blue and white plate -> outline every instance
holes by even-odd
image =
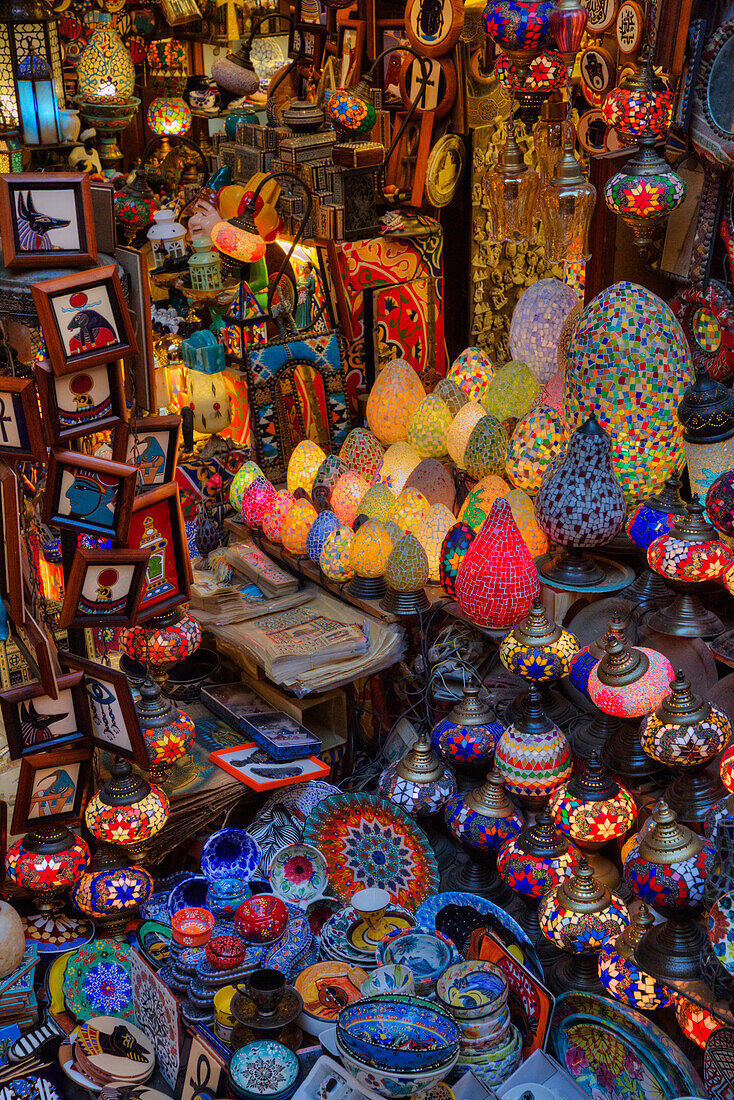
[[[261,856],[260,850],[256,842],[245,830],[226,828],[212,834],[204,845],[201,858],[201,866],[204,876],[210,880],[218,878],[239,878],[249,882],[257,870]]]
[[[237,1095],[243,1097],[267,1097],[271,1100],[293,1094],[300,1078],[300,1065],[297,1055],[281,1043],[270,1040],[258,1040],[247,1044],[235,1052],[230,1062],[229,1069],[230,1081]]]

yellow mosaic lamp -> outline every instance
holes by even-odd
[[[448,453],[452,460],[459,469],[464,469],[464,456],[469,438],[478,421],[487,414],[481,403],[472,401],[463,406],[454,418],[447,434],[446,444]]]
[[[301,488],[310,495],[316,475],[326,456],[322,448],[316,443],[310,440],[303,440],[294,449],[289,460],[287,471],[287,488],[290,493],[295,493],[296,489]]]
[[[433,395],[440,398],[446,405],[452,417],[455,417],[463,406],[469,402],[469,397],[453,379],[446,377],[440,379],[432,391]]]
[[[384,444],[389,445],[406,439],[409,420],[414,410],[426,395],[420,379],[412,366],[403,359],[395,359],[386,365],[379,374],[367,400],[366,413],[367,422],[374,435]]]
[[[398,496],[390,519],[400,527],[402,531],[414,533],[422,520],[431,508],[427,499],[419,490],[406,487]]]
[[[549,544],[547,538],[537,522],[533,502],[527,493],[520,489],[513,489],[507,496],[515,522],[526,545],[532,557],[537,558],[542,556],[548,552]]]
[[[359,505],[369,488],[368,482],[354,471],[349,470],[340,477],[332,491],[330,504],[332,509],[342,523],[352,527],[358,513]]]
[[[387,591],[381,605],[389,612],[396,615],[408,615],[428,609],[430,605],[424,589],[429,577],[429,567],[426,552],[413,534],[406,532],[393,549],[388,559],[385,575]]]
[[[263,535],[273,543],[281,543],[283,525],[286,517],[295,504],[295,499],[291,493],[286,490],[279,490],[268,505],[262,521]]]
[[[502,478],[495,475],[489,475],[480,481],[465,499],[459,513],[458,520],[467,524],[478,532],[496,500],[501,497],[506,497],[510,492],[510,486]]]
[[[447,406],[442,399],[433,393],[423,399],[414,410],[408,422],[407,442],[415,448],[421,458],[440,458],[447,454],[446,438],[452,422],[452,417]]]
[[[525,363],[518,360],[512,360],[496,370],[481,403],[488,413],[502,421],[510,419],[520,419],[528,413],[535,403],[541,388],[541,384],[536,376]]]
[[[428,513],[424,516],[414,534],[425,550],[429,567],[429,578],[432,582],[439,583],[439,574],[441,554],[444,541],[448,532],[456,524],[456,519],[452,512],[442,504],[432,505]]]
[[[382,462],[375,476],[375,481],[387,485],[396,496],[402,491],[412,473],[421,461],[420,456],[416,450],[406,442],[398,442],[388,447],[383,457]]]
[[[342,525],[329,535],[322,549],[319,561],[320,568],[325,577],[339,583],[349,580],[352,574],[350,564],[350,553],[351,543],[354,536],[349,527]]]
[[[393,549],[393,542],[384,524],[375,520],[369,520],[361,525],[351,541],[350,552],[350,567],[353,577],[348,589],[351,596],[361,599],[377,599],[384,596],[386,588],[384,578],[388,559]]]
[[[302,499],[297,499],[286,515],[281,528],[281,537],[283,546],[287,551],[296,556],[305,555],[308,535],[314,522],[317,518],[317,513],[309,501]]]
[[[565,453],[569,437],[564,421],[557,411],[549,406],[538,405],[529,412],[516,426],[510,439],[506,459],[506,472],[513,486],[535,495],[545,474],[554,469]]]
[[[508,434],[500,420],[489,414],[478,421],[471,433],[465,450],[463,466],[469,476],[478,481],[491,474],[500,475],[504,474],[508,440]]]
[[[390,519],[397,497],[387,485],[380,482],[371,486],[367,491],[359,503],[356,516],[365,516],[369,519],[385,522]]]
[[[462,352],[453,363],[447,375],[448,379],[456,383],[467,395],[471,402],[477,402],[481,400],[493,375],[493,366],[487,354],[480,347],[469,347]]]

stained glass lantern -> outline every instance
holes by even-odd
[[[587,588],[598,584],[606,577],[603,565],[582,551],[607,544],[621,528],[626,517],[626,506],[623,492],[615,477],[610,450],[610,439],[593,414],[572,434],[564,459],[542,484],[535,499],[535,510],[538,523],[550,541],[562,547],[563,551],[540,566],[541,575],[551,581],[579,588]]]
[[[142,169],[136,168],[132,180],[115,192],[114,200],[115,218],[118,225],[124,229],[129,237],[133,236],[137,230],[145,227],[152,221],[155,213],[159,208],[154,193],[147,183]]]
[[[509,495],[510,487],[502,478],[495,475],[488,475],[476,484],[473,490],[467,494],[458,516],[459,521],[469,524],[475,531],[479,530],[489,514],[496,500]]]
[[[433,746],[447,763],[466,766],[480,766],[486,764],[494,754],[495,746],[506,728],[497,718],[495,712],[488,700],[480,698],[480,687],[474,684],[467,684],[463,690],[463,698],[449,711],[448,715],[434,726],[431,735]]]
[[[373,433],[363,428],[354,428],[347,436],[341,448],[339,456],[346,468],[356,472],[371,483],[376,474],[384,454],[384,449],[382,445]]]
[[[243,264],[253,264],[263,259],[267,248],[265,241],[257,234],[250,231],[234,219],[217,221],[211,231],[211,241],[222,257],[222,271],[229,276],[235,275]]]
[[[467,524],[459,522],[452,527],[447,534],[442,546],[439,567],[439,575],[441,586],[449,597],[456,599],[456,583],[459,569],[464,560],[469,547],[476,537],[476,532]]]
[[[476,423],[469,436],[464,453],[463,466],[469,476],[478,481],[491,474],[500,475],[504,473],[508,439],[508,434],[502,423],[495,417],[487,414]]]
[[[122,940],[128,923],[137,913],[140,907],[150,896],[153,891],[153,880],[148,872],[141,867],[126,866],[123,857],[111,847],[102,845],[98,849],[88,870],[84,871],[71,890],[71,899],[76,908],[86,916],[93,919],[97,932],[107,939]]]
[[[368,520],[359,527],[352,540],[350,550],[350,568],[353,574],[353,578],[349,586],[349,593],[356,598],[365,599],[377,599],[384,596],[386,588],[384,578],[388,560],[393,548],[392,540],[383,523],[375,520]]]
[[[456,597],[461,608],[473,623],[493,629],[505,629],[514,625],[529,611],[532,601],[540,592],[537,570],[512,516],[510,505],[504,498],[500,498],[494,504],[476,538],[471,542],[459,567],[455,583]]]
[[[200,648],[202,637],[201,626],[195,618],[179,607],[171,611],[123,629],[119,637],[119,647],[130,659],[148,667],[155,681],[164,681],[171,666],[194,654]]]
[[[445,377],[440,379],[432,391],[433,395],[439,397],[446,405],[453,419],[464,405],[469,402],[469,397],[461,388],[455,380],[449,377]]]
[[[647,906],[642,902],[626,929],[614,941],[607,944],[600,952],[598,963],[599,977],[607,995],[635,1009],[643,1011],[653,1011],[671,1004],[671,995],[667,988],[653,977],[640,969],[635,960],[635,951],[643,936],[653,925],[653,918]]]
[[[351,138],[364,140],[374,128],[376,123],[376,110],[367,96],[368,90],[365,86],[363,91],[359,85],[352,89],[344,88],[336,89],[330,94],[327,106],[327,116],[343,140]]]
[[[311,490],[312,501],[317,511],[323,511],[330,508],[331,493],[342,474],[346,472],[348,467],[340,457],[334,454],[326,456],[316,472]]]
[[[580,0],[556,0],[555,7],[549,12],[549,24],[558,49],[567,67],[569,79],[572,75],[576,56],[580,48],[583,35],[587,25],[587,13]]]
[[[369,488],[368,482],[356,472],[347,470],[338,480],[332,491],[330,501],[332,509],[342,523],[352,527],[358,513],[359,505]]]
[[[76,919],[64,912],[62,897],[78,880],[90,861],[90,851],[85,841],[63,825],[43,831],[31,832],[13,843],[7,850],[5,867],[9,880],[32,895],[36,909],[22,919],[27,943],[35,943],[40,954],[58,954],[77,948],[88,942],[94,936],[94,927],[89,921]]]
[[[321,553],[318,565],[326,578],[341,583],[351,578],[350,555],[351,542],[354,536],[349,527],[342,525],[328,536]]]
[[[410,474],[405,487],[420,491],[428,501],[431,506],[442,506],[450,510],[454,507],[456,493],[455,484],[448,467],[436,459],[428,458],[422,460]]]
[[[317,518],[317,513],[309,501],[302,499],[296,499],[294,505],[286,514],[281,530],[281,538],[284,549],[295,556],[305,555],[306,551],[308,536]]]
[[[488,37],[511,58],[517,67],[519,79],[525,77],[532,59],[540,53],[551,38],[549,18],[554,6],[553,0],[489,0],[484,10],[483,17],[484,30]]]
[[[603,119],[607,125],[613,127],[623,145],[635,144],[641,136],[652,134],[658,142],[664,138],[669,130],[674,100],[673,93],[653,71],[647,55],[639,67],[627,76],[607,94],[601,107]]]
[[[360,501],[358,507],[357,515],[384,522],[390,519],[397,498],[387,485],[380,482],[371,486]]]
[[[461,408],[454,418],[447,434],[446,441],[447,452],[457,467],[463,470],[464,466],[464,456],[469,438],[475,426],[486,414],[484,407],[477,401],[470,401]]]
[[[690,351],[681,326],[668,306],[652,292],[630,283],[618,283],[606,289],[586,307],[574,330],[567,359],[565,412],[570,427],[573,431],[593,409],[600,423],[611,436],[614,471],[630,502],[636,502],[659,487],[680,465],[682,458],[682,437],[676,411],[692,375]]]
[[[425,551],[414,535],[408,532],[404,534],[392,550],[388,559],[385,575],[387,593],[382,603],[384,608],[392,614],[407,615],[428,609],[429,602],[424,589],[429,577],[428,560]]]
[[[548,540],[537,522],[533,502],[526,492],[520,489],[512,489],[507,496],[507,500],[510,505],[514,519],[531,556],[536,559],[548,552]]]
[[[543,807],[552,793],[570,777],[572,769],[571,751],[567,739],[558,726],[550,720],[544,711],[539,689],[531,683],[521,717],[503,733],[495,749],[495,762],[504,779],[507,790],[521,800],[529,809],[534,811]]]
[[[396,497],[406,485],[410,475],[420,462],[420,457],[413,447],[405,442],[399,442],[389,446],[386,451],[375,475],[374,482],[386,485]]]
[[[548,618],[539,598],[534,598],[528,616],[512,630],[500,643],[499,654],[502,663],[509,671],[528,681],[543,684],[554,682],[568,673],[571,658],[579,649],[578,638]]]
[[[419,490],[406,487],[401,491],[396,500],[390,519],[398,525],[403,532],[409,532],[414,534],[421,523],[430,510],[428,501]]]
[[[301,488],[310,495],[317,472],[326,458],[326,454],[318,444],[310,440],[303,440],[294,449],[289,459],[287,473],[287,487],[289,492],[295,493],[296,489]]]
[[[462,352],[453,363],[446,376],[449,381],[453,381],[466,395],[471,403],[480,401],[493,374],[493,364],[484,350],[478,347],[469,347]]]
[[[134,704],[150,760],[149,775],[154,784],[160,782],[170,767],[190,752],[194,741],[194,721],[164,697],[159,686],[147,678],[140,687],[140,697]]]
[[[506,460],[506,471],[512,485],[532,495],[536,494],[544,477],[555,469],[565,454],[569,437],[562,417],[553,409],[545,405],[537,405],[516,426],[510,439]]]
[[[519,360],[511,360],[496,369],[481,403],[487,412],[501,421],[516,420],[525,416],[537,401],[540,390],[540,385],[537,378],[527,365]]]
[[[246,489],[259,477],[264,477],[261,469],[254,461],[245,461],[234,476],[230,486],[229,500],[232,507],[237,513],[241,511],[242,498]]]
[[[248,282],[240,277],[234,296],[223,316],[223,324],[219,332],[219,338],[224,346],[227,366],[243,370],[246,350],[251,343],[264,343],[266,335],[265,315],[263,306],[266,302],[266,295],[260,292],[256,295]],[[241,264],[219,248],[220,271],[229,277],[238,277],[242,269]],[[257,270],[265,261],[254,262],[252,270]]]
[[[400,761],[385,768],[379,776],[377,790],[381,797],[398,806],[414,817],[430,816],[439,812],[456,793],[457,785],[452,771],[441,760],[425,736],[420,736]]]
[[[545,50],[531,60],[525,80],[520,80],[516,67],[507,54],[501,54],[494,65],[493,74],[502,86],[514,94],[520,105],[524,116],[537,117],[538,110],[551,93],[564,87],[566,82],[566,67],[559,53],[554,50]]]
[[[98,843],[123,847],[135,863],[145,855],[152,840],[163,828],[169,816],[170,806],[168,797],[162,789],[149,783],[140,774],[134,774],[130,762],[115,756],[110,765],[110,777],[90,800],[85,810],[85,825]]]
[[[717,1030],[725,1025],[724,1020],[718,1020],[710,1010],[681,995],[675,995],[675,1011],[677,1023],[684,1035],[701,1049],[705,1049],[709,1038]]]
[[[698,497],[694,495],[683,516],[678,516],[669,531],[652,542],[647,551],[647,562],[653,570],[663,576],[679,594],[672,604],[654,612],[650,619],[652,628],[662,633],[688,637],[712,637],[723,631],[723,625],[717,615],[704,608],[693,586],[708,580],[725,579],[726,572],[734,563],[734,552],[717,538],[717,531],[707,519]]]
[[[170,137],[175,136],[185,136],[191,128],[192,122],[191,110],[181,97],[158,97],[151,102],[146,115],[147,124],[155,135]]]
[[[242,495],[240,510],[243,520],[249,527],[258,528],[262,527],[264,517],[272,506],[276,495],[276,490],[270,481],[263,476],[255,478],[245,490]]]
[[[27,145],[54,144],[62,141],[58,110],[66,105],[62,64],[63,54],[59,38],[58,15],[38,0],[4,0],[0,5],[0,70],[2,74],[0,92],[3,114],[7,121],[19,125],[23,142]],[[25,79],[35,67],[48,84],[48,96],[43,95],[34,110],[33,97]],[[38,59],[35,65],[32,58]]]
[[[728,387],[713,379],[706,369],[704,362],[696,364],[696,377],[684,394],[677,413],[682,430],[691,491],[703,497],[719,475],[734,468],[734,395]]]
[[[156,266],[162,265],[168,257],[179,258],[184,256],[186,249],[186,228],[180,223],[175,220],[174,212],[166,207],[155,211],[153,218],[153,223],[146,233],[147,238],[151,244],[153,256]]]
[[[683,515],[685,511],[685,503],[680,495],[680,479],[675,475],[668,478],[660,491],[649,495],[642,503],[630,510],[625,526],[628,536],[641,549],[646,551],[653,541],[668,532],[672,526],[676,517]]]
[[[541,189],[538,200],[538,210],[545,240],[545,258],[548,263],[585,263],[591,256],[588,239],[590,222],[595,208],[597,195],[596,189],[586,178],[574,153],[575,137],[566,133],[563,154],[557,166],[555,176]]]
[[[490,166],[484,176],[483,184],[487,208],[487,238],[490,243],[502,243],[517,238],[527,241],[535,237],[533,217],[539,184],[538,174],[525,163],[524,158],[515,138],[514,125],[511,119],[505,144],[501,148],[496,164]]]
[[[24,143],[32,147],[62,143],[63,137],[58,105],[56,99],[56,87],[51,66],[41,57],[31,51],[18,63],[17,88],[17,99]]]
[[[510,329],[510,347],[513,358],[527,364],[541,382],[546,382],[557,368],[557,349],[560,333],[565,320],[578,303],[578,293],[566,284],[554,278],[546,278],[533,283],[522,293],[514,309]]]
[[[429,394],[417,405],[408,422],[407,431],[407,440],[422,458],[440,458],[447,454],[446,438],[453,419],[446,404],[436,394]]]
[[[306,553],[312,562],[318,564],[325,542],[332,532],[339,528],[340,524],[338,517],[333,512],[326,510],[318,514],[308,533],[306,544]]]
[[[707,492],[705,503],[706,513],[710,521],[717,530],[731,538],[734,537],[734,469],[719,474]]]
[[[396,359],[387,364],[379,373],[367,399],[366,414],[367,423],[374,434],[385,446],[406,440],[408,423],[415,408],[425,396],[425,390],[413,367],[403,359]]]
[[[188,266],[192,291],[205,293],[221,291],[221,266],[219,256],[213,248],[210,238],[198,236],[192,239],[193,251],[188,261]]]
[[[616,940],[629,923],[629,914],[622,899],[596,880],[587,862],[583,859],[571,877],[563,880],[560,885],[548,891],[541,900],[539,908],[539,922],[544,935],[567,954],[555,965],[552,976],[553,986],[560,991],[572,989],[597,993],[604,992],[598,974],[598,955],[603,948]]]
[[[540,113],[540,117],[534,128],[534,141],[537,158],[541,190],[553,179],[557,167],[563,155],[566,135],[575,142],[576,129],[571,119],[567,118],[567,106],[558,92],[552,94],[544,102]]]
[[[0,174],[15,174],[23,171],[23,146],[21,142],[19,129],[6,119],[4,111],[0,107]]]
[[[685,200],[686,186],[682,178],[656,153],[654,136],[643,135],[638,139],[639,149],[620,172],[613,176],[605,185],[604,194],[606,206],[632,228],[636,245],[642,250],[648,247],[655,238],[655,230]]]
[[[725,712],[692,691],[690,682],[679,670],[670,685],[670,691],[654,711],[643,720],[640,729],[640,739],[644,752],[660,763],[679,772],[665,792],[664,798],[682,821],[702,822],[708,809],[723,795],[721,786],[712,782],[704,772],[708,765],[727,745],[732,735],[732,727]]]
[[[463,869],[463,876],[451,883],[458,889],[468,888],[471,892],[494,897],[496,901],[507,893],[496,873],[495,864],[496,854],[506,842],[517,836],[523,827],[523,820],[505,791],[502,775],[495,768],[487,777],[484,783],[472,790],[455,795],[444,807],[444,815],[449,831],[469,853],[469,865]],[[482,857],[481,864],[477,857],[480,852]]]
[[[286,517],[295,504],[295,497],[286,490],[279,490],[266,504],[261,524],[264,536],[270,541],[278,544],[282,542],[282,530]]]
[[[442,548],[448,531],[453,527],[456,521],[452,512],[442,504],[432,506],[422,519],[414,533],[426,552],[429,566],[429,579],[436,584],[440,578],[440,564]]]
[[[639,718],[653,710],[669,692],[669,685],[674,677],[673,669],[668,659],[655,650],[643,647],[629,647],[626,640],[623,621],[614,617],[610,622],[605,641],[605,653],[603,659],[589,672],[588,693],[595,705],[604,712],[623,719]]]

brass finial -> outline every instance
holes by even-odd
[[[671,865],[696,856],[703,849],[703,841],[686,826],[678,823],[675,813],[665,802],[659,801],[653,810],[651,815],[655,824],[646,834],[639,844],[639,853],[642,858],[654,864],[663,865]]]
[[[627,644],[622,617],[616,616],[610,621],[605,644],[605,654],[596,669],[599,681],[608,686],[622,687],[637,682],[649,669],[649,660],[643,652]]]
[[[528,616],[511,632],[515,639],[525,645],[538,646],[550,645],[556,642],[563,632],[563,628],[548,618],[540,599],[536,597],[533,601]]]
[[[563,904],[565,908],[580,914],[592,914],[602,912],[609,908],[611,901],[611,892],[594,877],[592,869],[584,858],[579,864],[574,875],[564,880],[556,894],[557,900]]]
[[[546,809],[538,813],[535,824],[524,829],[517,840],[518,848],[527,854],[539,857],[556,858],[566,853],[569,848],[568,838],[557,829],[551,816]]]
[[[619,786],[605,770],[602,766],[599,752],[595,749],[590,754],[587,765],[583,773],[569,781],[567,788],[567,793],[586,802],[599,802],[614,798],[619,792]]]
[[[465,799],[465,804],[471,809],[485,817],[499,819],[509,816],[517,812],[505,789],[503,777],[496,764],[487,776],[485,783],[468,793]]]
[[[400,761],[396,769],[399,776],[408,781],[418,784],[423,784],[437,781],[443,776],[445,768],[426,736],[422,732],[411,748]]]

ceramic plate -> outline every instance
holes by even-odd
[[[708,936],[714,953],[721,964],[730,974],[734,974],[734,892],[720,896],[709,911],[708,928]]]
[[[308,952],[312,944],[313,938],[308,921],[302,912],[296,917],[289,911],[289,920],[284,934],[277,942],[267,948],[262,957],[260,965],[264,968],[276,969],[282,972],[288,977],[292,969]]]
[[[254,875],[260,862],[260,850],[254,839],[244,830],[226,828],[211,835],[204,845],[201,858],[202,872],[207,879],[230,877],[240,878],[248,882]]]
[[[193,875],[187,877],[173,888],[168,898],[168,909],[169,917],[172,918],[180,909],[189,907],[200,908],[206,908],[206,897],[209,884],[206,877]]]
[[[347,901],[361,888],[385,888],[397,903],[413,911],[439,889],[440,880],[436,858],[426,836],[403,810],[374,795],[360,793],[331,795],[318,804],[309,816],[304,826],[303,841],[319,849],[326,858],[331,886],[337,896]]]
[[[248,1044],[236,1051],[231,1060],[229,1067],[230,1079],[239,1091],[257,1096],[276,1096],[293,1088],[299,1079],[300,1067],[298,1057],[281,1043],[268,1040],[260,1040]]]
[[[352,966],[347,963],[330,961],[316,964],[303,970],[295,980],[295,989],[302,996],[304,1012],[323,1020],[335,1020],[340,1010],[347,1005],[361,999],[361,985],[367,978],[366,972],[361,968]]]
[[[734,1093],[734,1029],[721,1027],[710,1036],[705,1047],[703,1069],[705,1085],[710,1100],[729,1100]]]
[[[695,1070],[676,1045],[650,1020],[630,1008],[593,994],[570,992],[557,998],[550,1034],[548,1050],[589,1096],[615,1100],[671,1100],[677,1097],[706,1096],[703,1085]]]
[[[323,894],[328,884],[328,867],[323,855],[319,850],[309,845],[288,845],[277,852],[270,867],[269,878],[274,893],[283,900],[298,903],[308,903]]]
[[[79,949],[68,961],[63,982],[63,993],[69,1011],[80,1020],[85,1021],[94,1016],[115,1015],[127,1020],[133,1020],[132,987],[129,944],[108,940],[100,940]]]
[[[354,908],[346,906],[327,920],[321,928],[321,944],[322,954],[331,959],[350,963],[368,969],[373,969],[378,965],[375,953],[360,952],[349,943],[348,933],[353,924],[361,918]],[[414,924],[414,919],[408,911],[399,907],[391,910],[401,917],[408,918]]]
[[[148,920],[139,925],[136,931],[138,949],[155,970],[158,970],[169,961],[172,932],[171,926],[160,921]]]

